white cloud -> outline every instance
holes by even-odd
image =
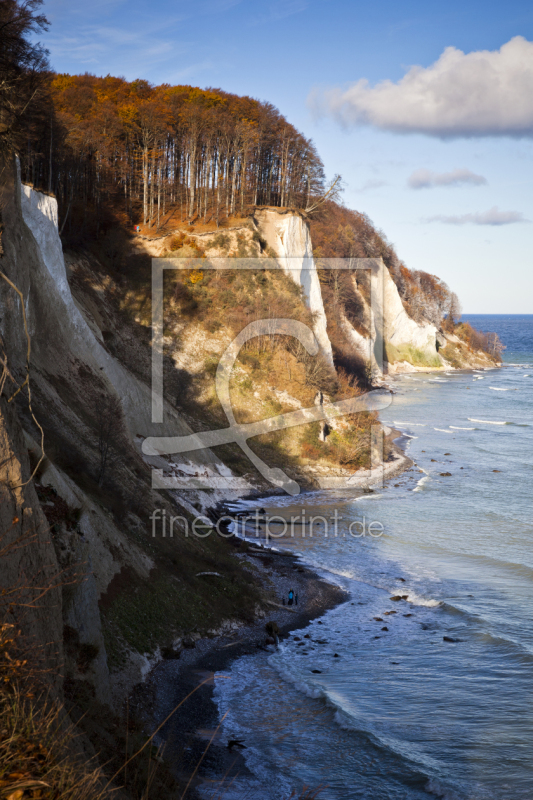
[[[431,188],[441,186],[478,185],[486,184],[487,181],[485,177],[476,174],[465,168],[460,169],[456,169],[446,173],[439,173],[433,172],[427,169],[421,168],[413,172],[408,180],[409,186],[414,189]]]
[[[363,78],[347,88],[315,89],[309,99],[310,105],[319,113],[331,115],[346,125],[369,125],[386,130],[405,133],[420,133],[443,138],[481,136],[533,136],[533,43],[518,35],[495,51],[475,51],[467,54],[454,47],[447,47],[437,61],[428,67],[412,66],[403,78],[396,83],[385,79],[373,87]]]
[[[427,218],[424,222],[441,222],[447,224],[457,225],[470,224],[496,226],[525,222],[529,222],[521,212],[511,211],[501,211],[495,206],[484,212],[477,212],[454,216],[441,215],[437,215]]]

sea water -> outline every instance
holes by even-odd
[[[310,634],[312,639],[284,640],[277,652],[243,657],[234,663],[227,679],[217,681],[215,696],[223,720],[224,735],[243,738],[249,775],[217,790],[220,796],[281,799],[309,788],[325,799],[417,800],[423,798],[525,800],[533,797],[533,529],[531,516],[533,476],[533,316],[468,318],[478,329],[498,331],[506,347],[502,369],[433,375],[419,373],[397,378],[391,406],[380,414],[383,422],[405,432],[409,455],[416,465],[384,488],[359,498],[337,491],[269,501],[267,511],[288,517],[300,513],[341,517],[336,537],[316,535],[275,543],[300,551],[304,561],[350,591],[350,599],[295,635]],[[348,533],[350,523],[364,520],[383,524],[383,535],[354,537]],[[409,600],[391,601],[395,595],[407,595]]]

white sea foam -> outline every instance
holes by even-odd
[[[403,425],[421,427],[426,427],[427,425],[425,424],[409,422],[404,422],[394,421],[394,423],[392,424],[399,425]]]
[[[430,608],[436,608],[441,606],[441,601],[431,598],[425,598],[420,596],[413,592],[409,592],[407,603],[408,602],[413,605],[425,607]],[[397,589],[394,589],[394,593],[396,593]]]
[[[426,482],[430,480],[430,476],[429,475],[425,475],[424,477],[420,479],[417,483],[417,485],[413,491],[417,492],[422,490]]]
[[[484,424],[499,425],[504,425],[509,424],[505,421],[498,421],[482,420],[474,418],[468,418],[468,421]]]
[[[500,391],[504,392],[513,390],[514,389],[508,388],[504,388],[492,387],[488,387],[492,390],[496,391]]]
[[[378,494],[364,494],[364,495],[360,497],[355,499],[354,502],[360,502],[366,500],[373,500],[378,499],[382,497],[382,495]]]
[[[452,431],[445,429],[434,428],[435,431],[444,432],[448,433],[448,434],[452,433]]]
[[[468,427],[462,427],[450,425],[449,427],[452,429],[456,430],[460,430],[471,431],[476,430],[476,428]]]

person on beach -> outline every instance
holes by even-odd
[[[294,593],[292,589],[289,591],[288,598],[288,605],[291,606],[293,605],[294,599]]]

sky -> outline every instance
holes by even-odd
[[[343,203],[367,215],[394,246],[407,267],[439,275],[459,295],[465,313],[533,313],[533,4],[514,0],[501,4],[464,0],[437,4],[416,0],[363,2],[342,0],[200,0],[195,3],[167,0],[45,0],[42,7],[51,24],[48,32],[39,38],[49,48],[51,65],[57,72],[107,74],[165,83],[218,87],[271,102],[305,135],[316,143],[329,177],[340,172],[344,182]]]

